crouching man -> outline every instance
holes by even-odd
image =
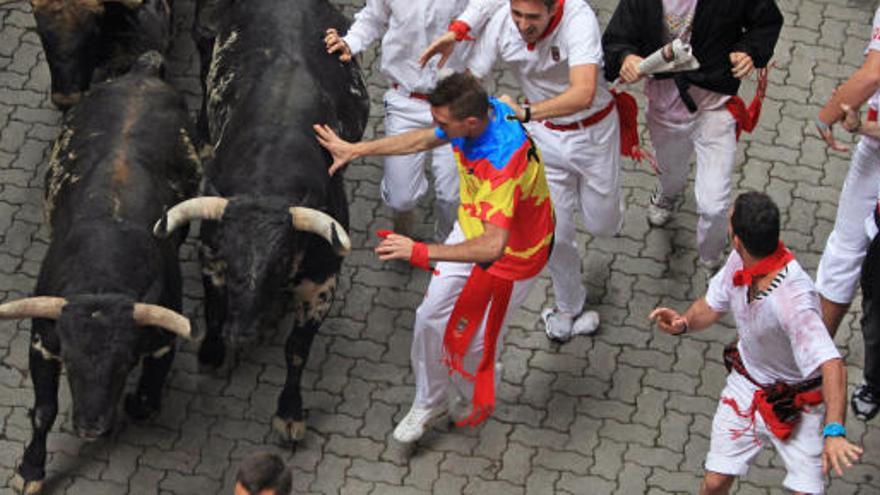
[[[738,342],[725,349],[724,361],[730,372],[714,418],[702,494],[726,494],[737,476],[744,475],[766,441],[772,443],[788,470],[783,485],[794,492],[815,494],[824,492],[824,477],[832,467],[840,476],[843,468],[858,460],[862,449],[848,442],[844,425],[846,406],[846,372],[842,359],[822,321],[817,294],[810,278],[779,239],[780,224],[778,208],[766,194],[749,191],[736,198],[729,222],[729,234],[734,249],[723,267],[711,280],[706,295],[697,301],[682,315],[669,308],[658,307],[649,315],[665,333],[680,335],[708,328],[726,313],[732,312],[737,328]]]
[[[381,260],[403,259],[431,271],[430,262],[438,262],[424,299],[417,310],[411,355],[417,393],[410,410],[392,434],[397,442],[410,443],[419,439],[431,423],[448,414],[446,394],[453,376],[460,395],[470,398],[473,406],[470,416],[458,423],[475,426],[488,417],[494,409],[495,364],[507,319],[524,301],[534,281],[548,260],[554,231],[553,208],[540,154],[511,107],[487,95],[473,75],[458,73],[440,81],[428,99],[436,128],[415,130],[373,141],[347,143],[326,126],[315,126],[319,141],[334,157],[331,173],[348,162],[361,156],[407,154],[452,144],[460,180],[460,204],[457,221],[445,244],[425,244],[387,231],[379,234],[385,238],[375,249]]]

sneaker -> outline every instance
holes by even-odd
[[[589,335],[594,333],[598,329],[600,320],[599,315],[596,311],[583,311],[574,321],[572,327],[572,335]]]
[[[871,420],[877,415],[880,410],[880,394],[870,386],[863,383],[854,390],[851,400],[851,404],[855,416],[859,419],[865,421]]]
[[[541,312],[541,317],[545,325],[545,332],[548,339],[554,342],[563,343],[568,341],[572,337],[573,318],[570,314],[559,310],[555,308],[546,308]]]
[[[673,205],[672,201],[654,193],[651,198],[647,210],[647,220],[649,224],[656,227],[660,227],[666,224],[671,219]]]
[[[397,442],[404,443],[413,443],[420,439],[430,425],[447,414],[447,409],[444,404],[433,408],[421,408],[414,405],[407,414],[395,428],[393,433],[393,437]]]
[[[724,260],[723,256],[719,256],[716,260],[708,260],[699,259],[698,263],[704,274],[707,282],[721,269],[724,264]]]

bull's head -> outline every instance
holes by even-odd
[[[95,438],[107,433],[112,428],[117,404],[121,396],[127,376],[144,350],[142,346],[144,331],[136,327],[145,326],[160,327],[189,339],[190,335],[190,321],[178,313],[160,306],[133,302],[123,296],[102,295],[98,296],[50,297],[33,297],[10,302],[0,305],[0,319],[34,318],[55,320],[54,329],[61,352],[53,356],[34,332],[34,346],[47,357],[60,360],[66,366],[73,403],[73,426],[79,435],[86,438]]]
[[[131,11],[130,19],[124,28],[133,31],[132,35],[142,38],[168,39],[168,20],[170,15],[167,0],[32,0],[38,31],[51,73],[52,101],[59,108],[66,109],[78,102],[83,92],[88,89],[103,49],[101,45],[101,20],[104,15],[105,4],[118,4]],[[154,49],[163,50],[161,43],[146,43],[142,50]]]
[[[230,344],[243,343],[255,339],[263,322],[276,315],[281,303],[280,294],[291,273],[295,254],[304,250],[307,238],[297,233],[304,232],[318,235],[328,242],[337,256],[345,256],[350,250],[350,240],[343,226],[327,214],[310,208],[293,207],[273,199],[228,199],[216,197],[202,197],[184,201],[173,208],[155,225],[154,234],[166,236],[176,228],[196,219],[217,221],[212,243],[217,247],[217,252],[211,254],[216,264],[222,267],[221,283],[225,285],[226,299],[226,315],[222,334]]]

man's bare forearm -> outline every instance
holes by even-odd
[[[819,120],[827,124],[832,124],[843,118],[844,112],[841,108],[841,104],[846,104],[854,108],[858,108],[874,94],[880,87],[880,68],[876,67],[880,62],[880,55],[873,52],[868,57],[878,57],[876,61],[868,61],[837,89],[819,113]]]
[[[484,222],[486,229],[484,234],[457,244],[429,244],[428,249],[429,259],[435,261],[483,263],[493,262],[502,256],[509,237],[508,231],[499,227]]]
[[[688,331],[692,332],[703,330],[711,326],[721,318],[724,314],[715,311],[709,306],[705,298],[700,298],[693,303],[685,312],[682,316],[688,321]]]
[[[846,379],[847,373],[842,359],[838,358],[829,360],[822,364],[821,368],[822,376],[822,389],[823,399],[826,407],[825,420],[826,424],[834,422],[844,424],[846,412]]]
[[[576,79],[566,91],[552,98],[536,103],[532,107],[531,120],[542,120],[571,115],[591,107],[595,97],[598,74],[598,67],[593,65],[575,67],[572,77]]]
[[[376,156],[399,155],[407,154],[430,150],[446,143],[446,142],[436,137],[433,129],[428,128],[426,129],[418,129],[392,136],[388,136],[380,139],[368,141],[362,141],[354,144],[354,150],[355,158],[367,156]]]

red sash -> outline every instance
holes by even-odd
[[[445,330],[444,341],[444,363],[449,367],[450,373],[458,373],[467,380],[474,383],[473,410],[468,418],[457,423],[459,427],[466,425],[476,426],[489,417],[493,412],[495,403],[494,376],[497,340],[506,314],[514,282],[490,274],[480,266],[475,264],[470,276],[456,302]],[[488,309],[488,316],[484,333],[483,356],[474,373],[465,370],[463,360],[477,333]]]
[[[794,258],[793,254],[789,251],[781,241],[779,240],[777,248],[772,254],[762,259],[751,267],[738,270],[733,274],[733,282],[734,286],[750,286],[754,277],[759,276],[763,276],[780,269]]]
[[[632,159],[639,162],[643,159],[647,160],[649,164],[658,176],[660,172],[655,157],[649,152],[640,146],[640,140],[638,130],[638,106],[634,97],[626,92],[619,92],[615,90],[611,90],[617,108],[619,121],[621,151],[621,155]]]
[[[736,122],[736,137],[738,141],[742,132],[743,131],[750,133],[754,130],[757,125],[761,112],[763,100],[765,96],[768,83],[768,77],[770,65],[767,67],[758,70],[758,85],[754,96],[748,108],[739,96],[734,96],[727,100],[726,106]]]

